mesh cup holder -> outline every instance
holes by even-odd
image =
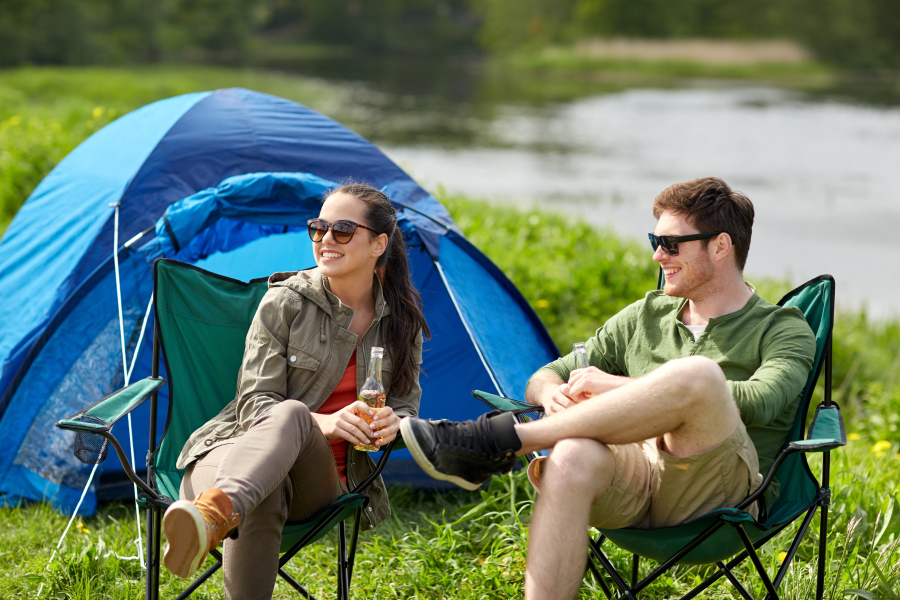
[[[108,440],[101,435],[97,434],[82,432],[77,432],[74,445],[73,453],[80,461],[86,464],[97,464],[103,462],[107,457],[109,446]],[[82,415],[76,420],[83,423],[96,424],[105,426],[109,424],[98,418],[88,415]]]
[[[521,409],[512,411],[517,422],[521,423],[525,423],[538,420],[544,417],[545,415],[544,411],[540,410]]]

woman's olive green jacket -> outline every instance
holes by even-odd
[[[386,347],[385,333],[391,316],[378,277],[374,278],[375,318],[361,339],[348,329],[355,313],[329,290],[327,280],[316,267],[305,271],[272,274],[268,282],[269,288],[259,306],[247,335],[242,365],[237,377],[236,397],[218,415],[192,434],[179,456],[177,467],[182,470],[217,446],[229,443],[246,432],[253,422],[278,402],[293,399],[304,403],[314,413],[333,392],[343,375],[355,349],[357,389],[365,382],[371,347],[385,347],[382,369],[382,381],[387,395],[386,403],[400,417],[417,416],[421,394],[418,378],[409,393],[401,395],[391,393],[392,373],[391,348]],[[365,492],[371,499],[364,519],[371,527],[390,515],[390,509],[383,481],[380,476]],[[350,446],[347,467],[348,486],[352,489],[374,470],[374,463],[367,453],[357,451]],[[422,336],[420,332],[413,352],[418,364],[422,363]]]

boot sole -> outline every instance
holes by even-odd
[[[206,525],[200,513],[192,503],[187,501],[177,501],[168,508],[163,519],[163,528],[168,541],[163,560],[164,564],[169,571],[181,578],[187,578],[196,572],[206,555],[207,542]]]
[[[437,470],[433,464],[427,459],[424,452],[418,443],[411,429],[411,425],[407,419],[401,419],[400,425],[401,435],[415,461],[428,475],[437,480],[447,481],[455,484],[460,487],[469,491],[474,491],[480,488],[483,483],[474,483],[457,476],[443,473]]]

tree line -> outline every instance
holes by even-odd
[[[417,0],[1,0],[0,5],[0,66],[31,64],[131,64],[183,59],[241,63],[254,51],[253,40],[319,45],[357,53],[430,53],[513,52],[594,37],[766,39],[770,38],[793,39],[811,50],[819,60],[851,69],[900,69],[900,0],[677,0]]]

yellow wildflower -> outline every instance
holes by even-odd
[[[881,458],[887,450],[888,450],[892,447],[892,443],[886,440],[880,440],[871,447],[870,452],[875,453],[877,458]]]
[[[846,436],[849,441],[853,441],[857,440],[861,437],[858,433],[854,432],[850,433]]]
[[[79,532],[88,534],[90,532],[83,523],[80,519],[79,519],[76,524],[76,528]]]
[[[548,300],[544,299],[541,299],[536,302],[537,307],[541,308],[545,308],[549,307],[550,304]]]
[[[92,112],[92,116],[94,120],[98,120],[103,114],[104,110],[104,108],[99,106],[94,108]]]
[[[783,563],[787,556],[787,552],[783,552],[780,552],[777,556],[779,562]]]

